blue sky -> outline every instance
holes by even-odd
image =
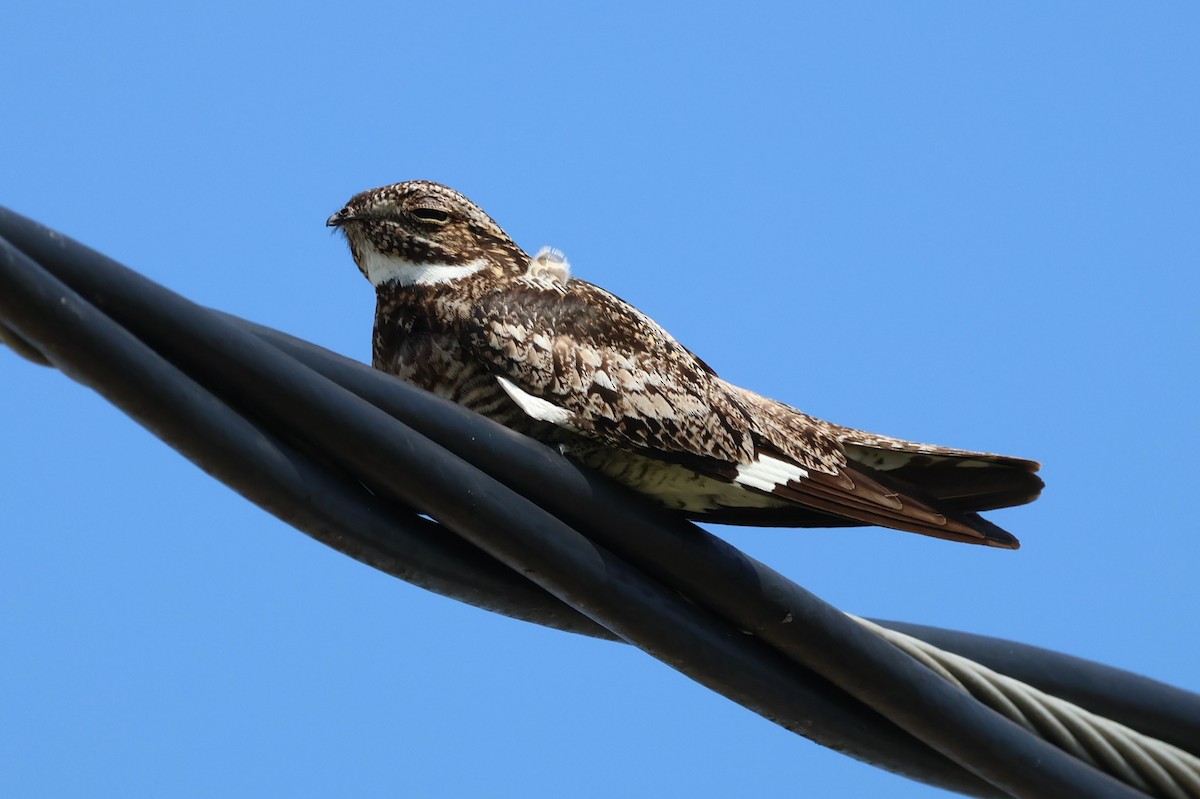
[[[844,424],[931,442],[1041,459],[1048,490],[1036,504],[991,516],[1024,541],[1015,554],[879,530],[714,530],[833,603],[854,612],[1014,638],[1124,667],[1197,691],[1195,470],[1200,291],[1199,11],[1187,4],[841,4],[837,8],[513,5],[206,4],[185,11],[151,3],[42,3],[3,12],[0,203],[61,229],[187,296],[368,360],[373,294],[323,220],[359,189],[416,177],[448,183],[475,199],[530,251],[548,242],[566,250],[576,273],[639,305],[729,379]],[[0,350],[0,794],[15,796],[450,796],[777,795],[927,797],[945,795],[816,747],[710,692],[635,650],[514,622],[411,587],[313,543],[210,479],[87,389]]]

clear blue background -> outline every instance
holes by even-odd
[[[714,529],[845,610],[1021,639],[1127,668],[1198,690],[1196,498],[1200,171],[1200,13],[1193,4],[844,4],[834,11],[777,6],[617,5],[223,4],[171,11],[157,3],[45,3],[0,13],[0,202],[79,238],[187,296],[368,360],[373,294],[323,220],[357,190],[413,177],[443,181],[475,199],[530,250],[549,242],[566,250],[577,272],[646,310],[730,379],[830,419],[893,435],[1042,459],[1049,489],[1037,504],[992,515],[1025,543],[1015,554],[879,530],[801,531]],[[943,796],[816,746],[711,693],[632,648],[563,634],[489,614],[398,582],[310,541],[211,480],[90,391],[0,350],[0,794],[7,796],[775,796]]]

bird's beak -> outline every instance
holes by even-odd
[[[326,225],[330,227],[341,227],[347,222],[354,219],[353,213],[349,210],[349,207],[344,207],[327,219]]]

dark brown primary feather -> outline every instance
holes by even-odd
[[[1042,486],[1034,462],[925,445],[840,427],[726,382],[646,316],[610,293],[583,280],[551,281],[531,279],[530,258],[483,212],[456,192],[436,184],[414,182],[361,193],[329,221],[345,230],[358,265],[375,283],[370,267],[376,254],[419,265],[471,265],[471,269],[444,281],[379,283],[374,365],[540,438],[638,488],[677,503],[692,516],[733,523],[809,525],[875,524],[956,540],[1015,548],[1017,540],[973,512],[1033,500]],[[695,479],[696,507],[685,498]]]

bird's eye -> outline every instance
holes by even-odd
[[[443,224],[449,221],[449,214],[445,211],[439,209],[418,207],[411,210],[411,214],[420,220],[437,224]]]

